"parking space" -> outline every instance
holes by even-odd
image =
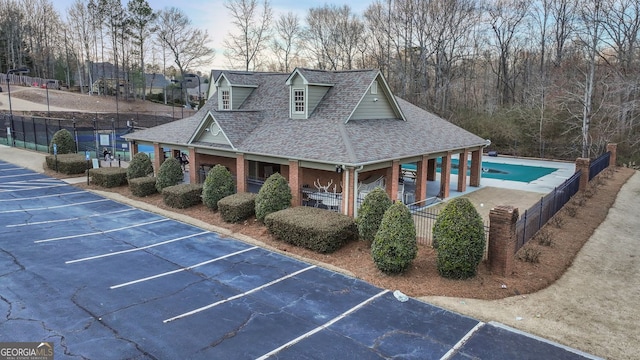
[[[0,312],[7,315],[0,320],[1,341],[53,341],[56,359],[83,357],[93,359],[149,358],[154,359],[325,359],[330,358],[353,359],[475,359],[539,358],[582,359],[594,357],[494,324],[489,324],[411,299],[402,303],[391,292],[347,276],[180,222],[109,200],[64,183],[0,161]]]

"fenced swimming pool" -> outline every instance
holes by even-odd
[[[488,178],[515,181],[528,183],[551,173],[559,169],[548,167],[534,166],[519,164],[512,164],[493,162],[482,161],[482,178]],[[458,175],[459,162],[458,159],[451,159],[452,168],[451,173]],[[416,165],[412,163],[401,164],[403,169],[416,171]],[[440,172],[441,166],[440,160],[437,161],[437,171]],[[471,164],[469,160],[467,165],[467,169],[470,169]],[[470,170],[467,170],[467,175],[470,175]]]

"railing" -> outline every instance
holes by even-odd
[[[581,173],[577,172],[562,184],[555,188],[554,191],[541,198],[540,202],[527,209],[516,223],[516,233],[517,239],[516,252],[534,236],[571,198],[574,194],[578,193]]]
[[[608,167],[610,159],[611,154],[610,152],[606,152],[595,160],[591,162],[589,170],[589,181],[590,181],[602,171]]]

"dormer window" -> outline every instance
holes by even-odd
[[[229,110],[231,109],[230,102],[230,91],[228,90],[222,90],[221,93],[222,106],[222,110]]]
[[[305,90],[303,89],[295,89],[293,90],[294,100],[294,110],[293,112],[297,114],[303,114],[305,111]]]

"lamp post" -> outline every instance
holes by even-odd
[[[194,74],[185,74],[185,78],[189,78],[188,82],[189,81],[193,81],[190,79],[195,78],[197,78],[198,82],[198,108],[200,108],[201,104],[201,85],[200,78],[198,75]]]
[[[13,126],[13,119],[11,99],[10,80],[9,76],[10,74],[21,73],[28,73],[30,69],[22,67],[24,68],[13,69],[9,69],[6,74],[6,78],[8,94],[8,98],[10,114],[10,119],[9,117],[10,125],[10,133],[12,141],[12,145],[15,146],[15,132]]]

